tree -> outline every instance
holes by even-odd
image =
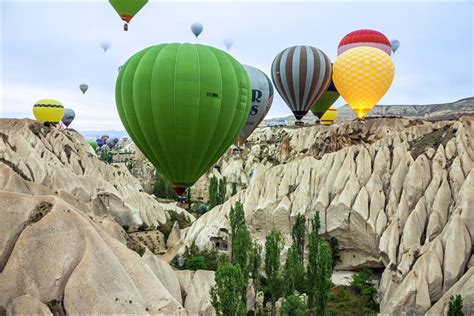
[[[332,285],[331,279],[332,271],[332,254],[330,248],[326,242],[322,240],[319,240],[319,250],[318,267],[316,273],[316,295],[317,309],[319,314],[325,314],[325,312],[328,300],[329,291]]]
[[[154,188],[154,195],[160,198],[169,199],[177,199],[177,196],[174,190],[168,180],[162,175],[157,172],[156,175],[156,180]]]
[[[311,310],[316,307],[317,281],[317,276],[319,251],[319,240],[318,233],[320,225],[319,212],[316,212],[314,219],[312,221],[312,230],[309,236],[308,245],[308,255],[307,274],[307,278],[306,290],[308,297],[308,308]]]
[[[270,297],[270,301],[272,306],[272,310],[271,312],[272,316],[276,315],[275,314],[275,303],[279,296],[281,292],[280,260],[281,252],[283,248],[283,241],[281,232],[274,228],[273,228],[270,234],[266,237],[265,248],[265,270],[268,282],[268,290]]]
[[[305,302],[297,296],[293,295],[291,295],[286,298],[282,306],[281,314],[283,315],[294,316],[304,316],[307,308]]]
[[[232,241],[232,246],[233,244],[233,240],[234,236],[236,236],[238,228],[244,225],[245,225],[245,214],[242,203],[238,200],[235,205],[230,209],[229,216],[231,229]],[[231,259],[233,260],[234,258],[234,249],[232,249]]]
[[[303,261],[304,257],[305,237],[305,219],[304,215],[300,214],[299,213],[296,217],[295,222],[292,228],[292,237],[293,243],[296,247],[298,256],[301,261]]]
[[[209,209],[211,209],[218,205],[218,181],[216,177],[214,176],[212,176],[210,181],[209,192],[208,205],[209,203]]]
[[[285,288],[285,296],[289,296],[294,294],[295,290],[302,292],[304,289],[304,270],[303,261],[300,261],[297,247],[294,243],[289,249],[288,252],[283,274],[285,282],[284,284]]]
[[[246,283],[240,269],[239,265],[226,262],[219,266],[215,274],[215,285],[210,289],[211,302],[218,315],[245,315],[246,306],[242,300],[242,293],[246,287]]]
[[[222,177],[218,182],[218,204],[222,204],[225,202],[226,192],[226,187],[227,183],[226,181],[226,177]]]
[[[365,298],[366,302],[373,308],[377,309],[376,299],[377,291],[372,282],[372,277],[373,273],[372,270],[365,268],[353,275],[353,279],[350,286]]]
[[[259,269],[261,265],[262,261],[262,255],[261,257],[262,248],[258,243],[254,242],[252,242],[252,247],[250,261],[250,270],[252,282],[254,290],[254,315],[256,312],[256,301],[257,295],[259,288]]]
[[[185,264],[186,269],[194,271],[199,270],[206,270],[208,267],[208,265],[204,257],[202,256],[194,256],[187,260]]]
[[[447,315],[450,316],[464,316],[463,307],[463,300],[460,294],[455,296],[451,296],[450,298]]]
[[[237,192],[237,186],[235,182],[232,182],[232,191],[231,196],[235,195]]]
[[[245,224],[242,224],[237,230],[236,234],[232,236],[232,247],[233,261],[240,266],[243,275],[246,281],[249,275],[250,269],[249,265],[251,250],[251,246],[252,244],[248,230]]]

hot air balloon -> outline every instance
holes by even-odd
[[[103,42],[101,42],[100,45],[104,51],[105,52],[107,52],[108,48],[109,50],[110,44],[110,43],[105,41]]]
[[[197,39],[202,32],[203,30],[203,25],[200,23],[193,23],[191,26],[191,30]]]
[[[90,140],[87,140],[87,142],[94,150],[94,151],[96,150],[98,145],[97,144],[96,140],[92,140],[94,139]]]
[[[111,137],[113,138],[109,138],[106,143],[110,150],[111,149],[113,148],[118,144],[119,140],[119,139],[115,137]]]
[[[86,84],[80,84],[80,86],[79,86],[81,91],[82,91],[83,94],[85,94],[85,93],[88,89],[88,85]]]
[[[98,138],[97,140],[96,138],[96,143],[99,148],[101,148],[104,144],[104,140],[100,138]]]
[[[390,41],[391,45],[391,48],[394,54],[397,51],[400,46],[400,41],[395,39]]]
[[[128,31],[128,24],[131,20],[148,2],[148,0],[109,0],[110,3],[117,13],[118,13],[122,20],[126,22],[124,25],[124,31]]]
[[[186,188],[195,183],[219,158],[230,146],[242,128],[249,112],[251,91],[250,81],[243,66],[230,55],[218,49],[206,45],[173,43],[156,45],[145,49],[135,54],[125,64],[117,79],[116,88],[116,102],[119,115],[128,133],[136,145],[155,166],[172,184],[179,196]]]
[[[394,65],[391,58],[379,49],[371,47],[356,47],[345,52],[336,59],[333,69],[334,71],[333,80],[337,90],[356,114],[358,119],[362,120],[384,95],[389,88],[394,78]]]
[[[334,85],[333,81],[331,80],[330,84],[326,90],[317,101],[313,104],[311,108],[311,112],[316,116],[321,119],[321,118],[326,112],[336,101],[339,97],[340,95]]]
[[[227,50],[231,50],[230,49],[233,45],[233,40],[229,38],[224,40],[224,45],[226,46]]]
[[[257,68],[251,66],[243,65],[250,79],[252,90],[252,98],[250,110],[248,114],[246,122],[235,142],[238,147],[245,141],[262,121],[270,109],[273,101],[273,85],[267,75]]]
[[[334,108],[329,108],[320,119],[322,125],[331,125],[336,120],[337,114],[337,110]]]
[[[55,125],[59,123],[64,115],[64,107],[59,101],[51,99],[42,99],[35,103],[33,107],[33,113],[36,119],[41,122],[48,126],[51,124]]]
[[[310,108],[321,96],[330,84],[332,73],[331,61],[322,51],[316,48],[308,46],[293,46],[279,53],[275,58],[272,65],[272,79],[276,89],[289,107],[297,120],[297,124],[301,124],[301,118],[306,115]]]
[[[374,47],[380,49],[385,52],[390,56],[392,49],[391,45],[389,41],[385,35],[375,30],[365,29],[361,29],[352,32],[346,35],[340,42],[338,48],[338,55],[352,48],[364,46],[365,47]]]
[[[75,117],[75,113],[72,109],[66,108],[64,110],[64,115],[61,121],[67,127],[71,124]]]

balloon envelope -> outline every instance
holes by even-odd
[[[394,54],[398,49],[400,46],[400,41],[395,39],[396,40],[391,40],[390,44],[391,43],[392,52],[393,50]]]
[[[359,119],[364,118],[383,96],[389,88],[394,78],[394,65],[390,57],[379,49],[371,47],[358,47],[347,51],[340,55],[336,60],[334,64],[334,72],[333,79],[337,90],[356,114]]]
[[[224,40],[224,45],[226,46],[227,50],[231,50],[230,49],[233,45],[233,40],[229,38]]]
[[[103,146],[104,144],[104,140],[100,138],[98,138],[97,140],[96,138],[96,143],[99,148]]]
[[[338,55],[352,48],[359,47],[374,47],[379,49],[385,52],[390,56],[392,50],[391,45],[388,39],[384,34],[380,32],[375,30],[365,29],[361,29],[352,32],[346,35],[340,42],[338,48]]]
[[[245,124],[237,138],[236,143],[239,147],[248,138],[258,125],[262,122],[272,105],[274,92],[272,83],[265,73],[255,67],[243,65],[249,77],[252,90],[252,99],[249,113]]]
[[[340,96],[331,78],[331,80],[330,84],[326,90],[317,101],[313,104],[311,108],[311,112],[319,118],[321,119],[321,118],[327,111],[336,101],[339,97]]]
[[[191,30],[195,36],[196,38],[202,33],[203,29],[203,25],[200,23],[193,23],[191,26]]]
[[[322,51],[316,48],[308,46],[293,46],[279,53],[275,58],[272,64],[272,79],[276,89],[293,113],[296,119],[299,120],[306,115],[312,105],[317,101],[327,88],[330,83],[332,72],[331,61]]]
[[[110,44],[109,42],[101,42],[100,44],[102,48],[104,51],[105,52],[107,52],[108,48],[109,50]]]
[[[242,65],[227,53],[209,46],[173,43],[149,47],[133,55],[125,64],[117,79],[116,88],[116,103],[120,118],[130,136],[140,150],[173,185],[178,194],[182,194],[185,188],[195,183],[219,158],[229,147],[236,138],[246,119],[249,111],[251,91],[249,79]]]
[[[121,18],[125,22],[129,23],[134,16],[147,4],[148,0],[109,0],[110,3],[115,10]]]
[[[337,110],[334,108],[329,108],[320,119],[322,125],[331,125],[336,120],[337,116]]]
[[[70,123],[71,124],[75,117],[75,113],[72,109],[66,108],[64,110],[64,115],[62,119],[62,123],[66,125],[66,127],[69,127]]]
[[[106,141],[107,146],[111,149],[115,147],[118,144],[119,140],[118,138],[114,137],[107,139],[107,143]]]
[[[36,119],[41,122],[45,123],[58,124],[61,120],[64,115],[64,107],[59,101],[51,99],[42,99],[35,103],[33,107],[33,113]]]
[[[87,140],[87,143],[95,150],[96,150],[98,145],[97,144],[96,140]]]
[[[79,86],[81,91],[82,91],[84,95],[85,93],[88,89],[88,85],[86,84],[80,84],[80,86]]]

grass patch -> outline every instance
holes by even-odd
[[[436,150],[440,145],[446,146],[451,139],[455,137],[456,130],[451,127],[451,126],[447,125],[443,127],[426,134],[419,138],[409,143],[410,147],[409,150],[414,160],[416,160],[418,156],[424,153],[428,148],[432,148]]]

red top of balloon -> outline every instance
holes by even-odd
[[[340,42],[338,47],[349,44],[353,43],[368,42],[385,44],[391,46],[390,42],[385,35],[380,32],[374,30],[366,29],[362,29],[351,32],[344,37]]]

